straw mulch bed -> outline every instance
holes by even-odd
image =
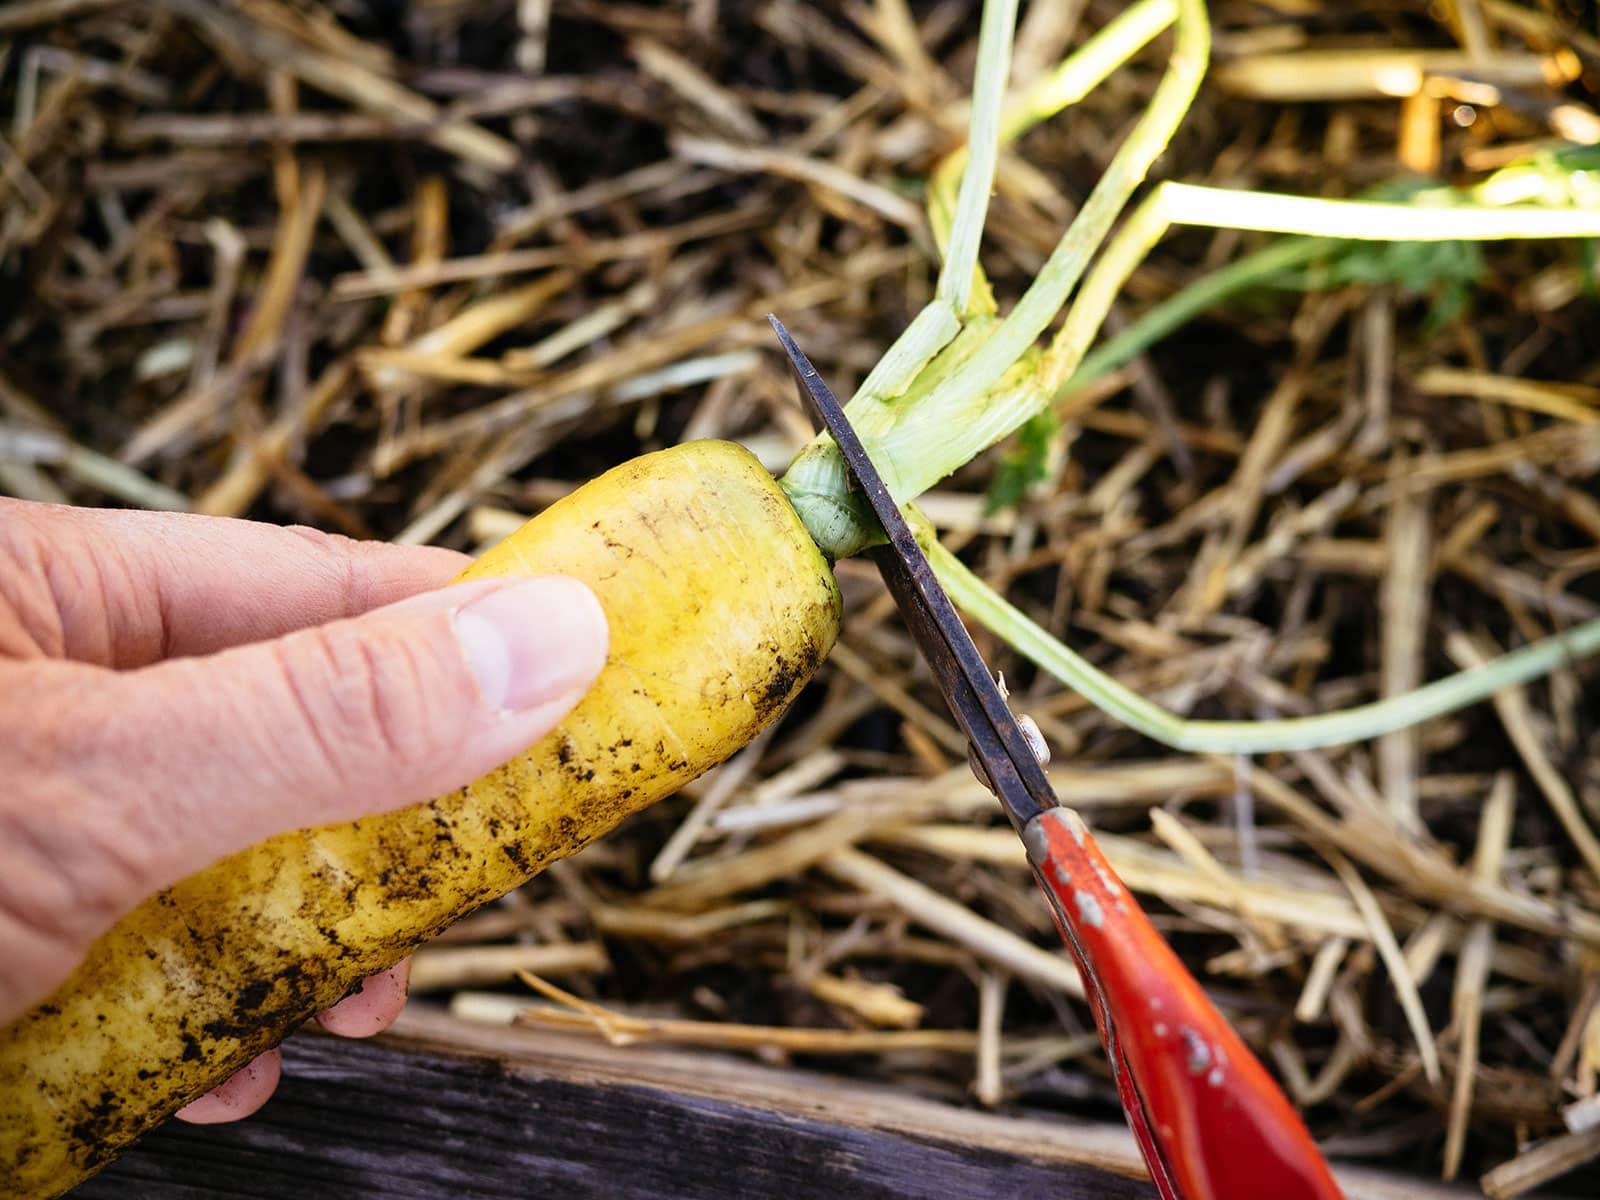
[[[388,0],[11,0],[0,10],[0,490],[37,499],[186,508],[471,549],[612,463],[688,437],[735,436],[778,469],[809,434],[763,316],[777,310],[844,394],[930,294],[936,270],[918,201],[931,167],[961,141],[977,24],[975,4]],[[1521,243],[1416,256],[1372,252],[1299,288],[1257,289],[1196,321],[1091,390],[1064,395],[1045,480],[1017,507],[987,512],[994,453],[940,485],[925,510],[991,583],[1107,671],[1181,714],[1249,719],[1341,708],[1405,689],[1600,612],[1600,437],[1592,258],[1574,245]],[[1454,1170],[1508,1196],[1600,1153],[1600,842],[1600,690],[1588,665],[1377,743],[1237,762],[1179,755],[1129,733],[989,639],[982,646],[1055,747],[1056,779],[1179,950],[1280,1076],[1332,1153],[1419,1173]],[[714,774],[455,930],[417,958],[417,984],[483,1017],[535,998],[514,974],[529,969],[640,1035],[728,1043],[964,1103],[1113,1115],[1115,1094],[1013,836],[965,769],[963,747],[869,567],[842,564],[849,619],[838,651],[785,723]],[[1414,173],[1464,183],[1558,138],[1600,140],[1592,95],[1600,43],[1560,6],[1506,3],[1327,5],[1217,4],[1214,73],[1159,171],[1188,181],[1339,197]],[[1003,308],[1020,293],[1146,100],[1163,63],[1163,41],[1004,157],[984,255]],[[1118,326],[1263,239],[1192,231],[1169,236],[1130,283],[1113,317]],[[1036,75],[1118,6],[1025,5],[1015,74]],[[1336,76],[1272,75],[1270,54],[1346,49]],[[1436,53],[1399,86],[1362,53],[1397,46]],[[543,998],[536,1020],[594,1027],[594,1015]],[[1575,1195],[1600,1186],[1593,1162],[1561,1181]]]

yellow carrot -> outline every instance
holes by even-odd
[[[581,488],[485,554],[462,575],[567,574],[589,583],[606,610],[612,635],[608,662],[593,690],[553,733],[487,777],[431,803],[347,824],[283,835],[222,861],[150,899],[101,938],[78,970],[47,1000],[0,1033],[0,1195],[26,1200],[57,1195],[108,1162],[119,1150],[343,995],[358,980],[396,961],[467,912],[505,893],[727,757],[778,716],[828,653],[837,632],[841,601],[830,568],[773,478],[747,452],[728,442],[695,442],[631,461]]]

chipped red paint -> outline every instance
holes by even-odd
[[[1270,1075],[1225,1020],[1115,875],[1076,813],[1060,807],[1040,814],[1023,831],[1036,878],[1050,902],[1057,926],[1077,962],[1128,1118],[1163,1200],[1341,1200],[1342,1194],[1304,1124]]]

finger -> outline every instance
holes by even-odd
[[[81,509],[0,499],[0,606],[17,615],[16,629],[0,620],[0,656],[19,658],[41,655],[121,668],[138,667],[177,655],[198,655],[355,615],[449,582],[470,560],[466,556],[443,549],[357,541],[303,528],[183,514]]]
[[[350,994],[317,1016],[318,1023],[327,1031],[346,1037],[362,1038],[374,1035],[388,1028],[400,1014],[406,1002],[411,959],[407,958],[386,971],[363,980]]]
[[[431,799],[485,774],[546,734],[589,687],[606,658],[606,618],[591,591],[574,579],[539,577],[477,581],[442,589],[358,617],[211,655],[120,674],[74,664],[0,664],[0,726],[18,733],[10,748],[25,788],[0,788],[0,843],[23,849],[0,874],[0,925],[48,935],[77,952],[137,902],[180,878],[276,833],[342,821]],[[65,972],[56,959],[56,978],[33,980],[32,992],[42,996]]]
[[[218,1124],[242,1119],[258,1111],[272,1095],[281,1077],[281,1052],[276,1048],[260,1055],[216,1088],[177,1111],[174,1115],[179,1119],[192,1124]]]

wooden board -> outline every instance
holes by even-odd
[[[368,1043],[305,1033],[285,1044],[286,1073],[279,1093],[258,1116],[237,1125],[197,1127],[171,1122],[72,1194],[74,1200],[205,1200],[216,1198],[382,1197],[397,1200],[452,1198],[606,1197],[627,1200],[751,1198],[1049,1196],[1056,1200],[1150,1200],[1156,1194],[1142,1176],[1132,1138],[1120,1127],[982,1113],[798,1070],[784,1070],[714,1055],[652,1047],[614,1047],[582,1037],[466,1025],[415,1005],[389,1034]],[[1340,1173],[1351,1200],[1454,1200],[1474,1193],[1357,1172]]]

